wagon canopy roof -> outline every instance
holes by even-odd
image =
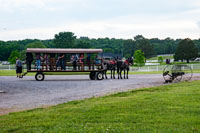
[[[104,51],[101,49],[68,49],[54,48],[27,48],[26,52],[29,53],[100,53]]]

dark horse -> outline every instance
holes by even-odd
[[[128,58],[128,59],[124,61],[117,59],[117,67],[118,79],[121,78],[122,80],[122,75],[121,74],[123,70],[124,72],[124,79],[127,78],[128,79],[129,65],[131,65],[133,62],[132,58]]]
[[[115,79],[115,72],[117,64],[115,60],[109,60],[111,61],[104,60],[103,63],[105,71],[104,72],[105,77],[107,80],[107,74],[106,74],[108,69],[109,70],[111,71],[111,80],[112,78]]]

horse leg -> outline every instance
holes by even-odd
[[[112,78],[112,68],[111,70],[111,80]]]
[[[120,69],[120,77],[122,80],[122,74],[121,76],[122,72],[122,69]]]
[[[119,69],[117,68],[118,80],[119,78]]]
[[[113,79],[115,79],[115,68],[113,71]]]
[[[124,79],[126,79],[125,74],[126,76],[126,70],[124,68]]]
[[[120,70],[118,68],[118,79],[120,79]]]
[[[127,78],[128,80],[128,75],[129,69],[127,69]]]
[[[104,71],[105,78],[107,79],[107,71],[108,70]]]

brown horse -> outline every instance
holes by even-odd
[[[120,79],[121,78],[122,80],[122,76],[121,72],[122,73],[123,70],[124,72],[124,79],[128,78],[126,79],[128,79],[129,65],[131,65],[133,61],[131,58],[128,58],[128,59],[124,61],[117,59],[117,67],[118,79]]]
[[[117,64],[115,60],[109,60],[111,61],[105,60],[104,59],[103,63],[105,71],[104,72],[105,77],[107,80],[107,73],[106,75],[108,69],[109,70],[111,71],[111,80],[112,78],[115,79],[115,74],[116,66]]]

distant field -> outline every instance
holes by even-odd
[[[181,132],[179,133],[188,132],[200,132],[200,95],[200,88],[199,90],[200,81],[195,81],[191,82],[188,82],[168,85],[164,86],[141,89],[125,92],[115,94],[98,98],[92,98],[84,100],[75,101],[50,107],[30,110],[22,112],[12,113],[8,115],[0,116],[0,126],[1,132],[72,132]]]

